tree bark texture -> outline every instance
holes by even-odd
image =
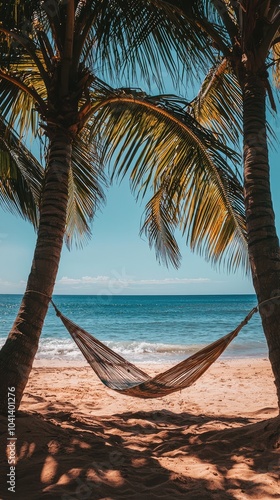
[[[48,158],[40,209],[40,220],[36,245],[32,265],[27,284],[26,291],[23,297],[18,314],[6,342],[0,352],[0,413],[7,413],[7,395],[9,387],[15,387],[16,409],[19,407],[24,389],[27,383],[28,379],[37,350],[39,339],[48,307],[53,291],[58,269],[65,230],[68,194],[68,180],[72,149],[72,142],[68,133],[58,129],[50,140]]]
[[[266,127],[266,96],[264,83],[262,78],[256,74],[245,75],[243,87],[243,115],[244,137],[244,183],[249,255],[252,273],[253,283],[259,303],[268,301],[259,308],[263,327],[268,346],[268,353],[275,379],[279,409],[280,407],[280,298],[280,262],[279,241],[276,233],[275,220],[271,196],[269,166]]]

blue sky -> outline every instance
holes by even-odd
[[[96,215],[92,228],[92,240],[81,250],[72,249],[70,252],[64,247],[55,288],[56,294],[106,294],[110,295],[129,294],[231,294],[254,293],[250,277],[244,275],[242,271],[230,274],[216,270],[202,258],[190,252],[181,238],[182,263],[179,270],[168,269],[157,262],[154,250],[149,249],[148,241],[139,235],[140,222],[144,205],[137,204],[130,192],[128,181],[126,180],[120,185],[115,185],[108,190],[106,206]],[[1,254],[0,275],[0,293],[23,293],[30,268],[36,239],[34,231],[30,224],[20,218],[5,212],[0,207],[0,250]],[[280,235],[280,202],[279,191],[280,179],[278,151],[273,151],[271,155],[271,170],[272,192],[278,232]],[[271,118],[270,122],[278,137],[280,128],[278,118]]]

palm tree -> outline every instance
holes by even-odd
[[[9,134],[16,127],[21,138],[38,131],[39,121],[47,142],[46,166],[41,175],[41,188],[38,202],[39,216],[37,240],[31,269],[19,311],[8,337],[0,352],[0,410],[6,412],[7,387],[15,387],[17,409],[29,376],[49,302],[52,295],[64,239],[70,245],[74,229],[77,237],[90,233],[90,223],[99,201],[103,199],[103,158],[99,157],[94,126],[104,105],[107,110],[109,88],[100,83],[91,69],[102,47],[108,72],[127,54],[126,47],[135,47],[134,53],[143,70],[154,62],[154,77],[160,77],[157,73],[157,59],[152,54],[151,47],[164,34],[167,53],[162,53],[160,59],[170,69],[174,69],[173,50],[173,34],[169,34],[168,22],[162,17],[163,27],[159,28],[155,21],[155,11],[138,29],[134,16],[143,19],[143,12],[136,4],[126,19],[122,10],[122,3],[104,2],[70,0],[66,3],[57,1],[38,4],[24,30],[14,28],[4,22],[0,27],[2,44],[0,82],[1,113],[8,123]],[[244,226],[241,186],[227,165],[225,155],[234,158],[233,152],[202,127],[170,98],[153,100],[147,96],[138,96],[118,90],[118,104],[129,105],[128,115],[135,104],[142,113],[134,112],[135,120],[131,122],[131,138],[138,118],[138,125],[143,128],[143,140],[147,142],[149,136],[157,136],[157,128],[151,128],[151,119],[163,128],[174,124],[167,135],[164,163],[168,169],[172,164],[187,165],[190,193],[197,186],[208,197],[214,192],[218,204],[222,207],[228,223],[220,222],[221,230],[216,230],[212,243],[215,255],[220,255],[219,236],[225,247],[235,246],[238,239],[244,243]],[[129,142],[113,120],[112,134],[125,138],[126,146]],[[161,223],[153,199],[151,220]],[[162,153],[151,158],[154,169],[163,158]],[[110,22],[106,31],[106,6],[115,22]],[[150,116],[149,128],[144,127],[143,110]],[[164,233],[168,244],[174,240],[167,226]],[[210,225],[202,230],[200,237],[209,237]],[[159,213],[168,211],[169,206],[160,202]],[[146,171],[144,184],[151,182],[151,175]],[[175,160],[173,142],[177,142],[177,156]],[[204,177],[210,183],[206,191],[203,183]],[[239,251],[238,262],[244,252]],[[109,41],[113,48],[108,50]],[[192,214],[195,219],[195,206]]]
[[[279,301],[280,289],[280,261],[279,240],[276,232],[275,219],[271,197],[266,113],[267,101],[272,110],[276,110],[271,86],[270,67],[274,72],[274,81],[277,88],[279,81],[279,59],[280,7],[276,0],[246,0],[241,2],[221,0],[197,1],[194,10],[189,5],[187,11],[182,2],[172,1],[172,4],[180,11],[183,24],[189,22],[197,27],[196,32],[203,29],[203,38],[207,32],[210,42],[215,49],[217,60],[224,62],[224,68],[230,73],[240,88],[242,100],[243,164],[245,208],[249,257],[253,283],[260,306],[259,310],[265,335],[267,340],[270,361],[275,379],[279,408],[280,404],[280,305]],[[233,103],[237,94],[232,93],[227,96],[220,84],[215,90],[215,80],[219,79],[219,75],[208,83],[212,90],[209,94],[209,100],[205,99],[203,108],[195,110],[204,117],[207,106],[216,99],[219,104],[219,109],[224,108],[224,102],[231,98]]]
[[[268,346],[268,351],[277,390],[279,409],[280,407],[280,280],[280,260],[279,241],[276,230],[270,185],[268,143],[268,130],[266,108],[276,111],[271,82],[272,72],[276,88],[279,87],[280,55],[280,5],[276,0],[195,0],[184,2],[180,0],[150,2],[158,6],[169,21],[170,30],[181,47],[185,46],[187,37],[192,37],[193,44],[208,40],[208,46],[212,51],[213,66],[209,65],[209,72],[196,99],[188,105],[188,110],[199,122],[235,142],[240,123],[243,137],[243,180],[248,250],[252,278],[258,301],[262,323]],[[177,185],[164,182],[162,191],[165,198],[174,199],[174,193],[181,192],[184,173],[180,176],[176,170]],[[196,50],[197,64],[193,58],[192,62],[196,66],[198,74],[201,69],[201,52]],[[189,62],[185,56],[185,69],[187,74],[189,68]],[[179,211],[175,212],[180,219],[180,205],[176,205]],[[211,60],[211,56],[205,58],[205,64]],[[170,223],[168,214],[165,218],[167,224]]]

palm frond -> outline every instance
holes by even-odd
[[[280,40],[272,46],[272,53],[274,61],[273,68],[272,66],[273,74],[273,79],[275,84],[278,89],[280,88]]]
[[[42,112],[45,107],[44,103],[47,96],[46,87],[37,69],[36,65],[28,55],[23,55],[19,60],[10,65],[9,71],[1,72],[0,89],[1,114],[9,123],[12,128],[17,127],[20,136],[25,136],[31,133],[35,136],[38,132],[39,124],[38,106],[40,106]]]
[[[161,96],[151,97],[140,91],[131,89],[120,89],[115,91],[96,82],[97,91],[94,95],[95,103],[92,108],[91,131],[93,135],[99,134],[102,141],[104,162],[113,160],[112,175],[122,177],[129,172],[132,190],[139,196],[144,196],[152,189],[155,199],[148,205],[144,227],[151,244],[156,246],[157,254],[162,256],[163,260],[178,264],[178,254],[173,238],[175,222],[181,229],[192,249],[201,252],[206,258],[214,263],[222,262],[227,252],[230,256],[229,265],[233,268],[247,265],[247,252],[243,192],[241,183],[230,162],[240,160],[239,156],[221,142],[209,131],[204,128],[186,111],[189,103],[174,96]],[[169,233],[160,229],[169,227]],[[163,250],[166,242],[168,251]]]
[[[95,142],[88,142],[88,131],[85,129],[83,133],[74,141],[72,153],[72,164],[69,179],[69,184],[67,216],[65,240],[69,249],[73,243],[77,246],[82,246],[84,240],[87,240],[91,235],[91,222],[95,214],[97,209],[105,200],[104,189],[106,182],[100,163],[96,148]]]
[[[40,24],[37,20],[36,15],[36,11],[33,11],[31,17],[26,21],[27,27],[23,26],[22,30],[10,30],[2,24],[0,27],[1,38],[0,65],[1,65],[0,76],[0,89],[1,115],[8,119],[12,128],[17,128],[21,136],[32,135],[36,135],[38,128],[38,124],[39,112],[44,117],[47,109],[46,103],[47,91],[50,87],[50,80],[49,63],[51,63],[53,54],[51,48],[47,43],[47,36],[40,34]],[[37,13],[41,12],[39,2],[33,2],[33,7],[37,9]],[[10,49],[7,51],[7,44],[10,44]]]
[[[39,217],[39,210],[40,198],[43,176],[43,169],[41,165],[31,153],[22,143],[16,133],[12,131],[2,120],[0,123],[0,202],[3,208],[13,213],[18,214],[27,219],[37,228]]]
[[[181,254],[175,235],[175,231],[178,226],[178,212],[176,204],[173,199],[169,199],[168,191],[165,188],[165,182],[158,189],[146,205],[144,217],[144,222],[141,228],[140,234],[145,233],[148,238],[150,248],[154,247],[155,249],[157,260],[162,263],[167,267],[171,264],[174,268],[179,268],[181,260]]]
[[[215,175],[219,176],[219,183],[212,173],[206,172],[202,169],[196,169],[194,175],[189,178],[181,188],[184,195],[176,201],[180,206],[180,218],[182,222],[182,232],[186,237],[191,249],[204,256],[207,260],[219,265],[222,264],[227,266],[228,270],[235,270],[240,267],[248,271],[249,267],[247,248],[243,187],[234,173],[224,169],[219,165]]]
[[[205,78],[199,92],[195,98],[190,104],[188,110],[200,124],[219,136],[219,140],[223,140],[224,137],[236,146],[239,146],[239,141],[242,130],[242,96],[240,87],[226,59],[222,59],[217,61],[215,66],[213,67]]]
[[[190,77],[197,76],[200,70],[205,67],[205,60],[213,60],[213,48],[209,43],[209,39],[206,33],[198,27],[194,21],[194,13],[189,18],[189,22],[183,22],[181,14],[169,2],[122,0],[107,0],[102,2],[92,2],[88,16],[91,26],[84,30],[87,36],[85,40],[83,52],[84,58],[89,58],[89,65],[93,64],[112,81],[118,80],[123,82],[145,80],[149,85],[156,84],[159,88],[163,88],[166,73],[170,74],[174,84],[178,85],[180,71],[177,70],[181,61],[181,72]]]
[[[177,225],[186,237],[186,242],[192,250],[203,256],[207,260],[216,265],[226,265],[229,270],[236,270],[239,266],[248,271],[249,267],[247,248],[243,192],[241,184],[233,173],[217,165],[215,172],[203,167],[203,158],[201,166],[195,164],[196,160],[189,157],[187,166],[180,170],[178,162],[174,162],[174,166],[169,170],[167,179],[159,181],[157,193],[146,206],[145,215],[145,221],[142,229],[148,237],[151,245],[156,247],[158,256],[161,255],[164,262],[169,258],[169,253],[173,254],[173,260],[176,255],[171,245],[168,249],[158,245],[160,236],[156,234],[156,228],[168,226],[174,241],[174,229]],[[157,211],[157,219],[154,215],[157,205],[161,207],[161,211]]]
[[[18,29],[22,29],[23,27],[27,29],[29,25],[30,27],[29,20],[32,16],[35,9],[38,9],[41,3],[40,0],[30,0],[21,2],[17,0],[7,0],[1,3],[0,10],[0,14],[2,22],[11,29],[15,28]]]

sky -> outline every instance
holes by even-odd
[[[96,214],[92,227],[92,240],[80,250],[74,248],[70,251],[63,249],[54,294],[99,294],[103,295],[180,294],[184,295],[195,294],[250,294],[254,292],[250,276],[245,276],[243,271],[228,273],[214,268],[202,258],[190,252],[182,238],[179,239],[182,258],[181,266],[178,270],[160,265],[156,259],[154,250],[149,248],[146,238],[139,236],[140,222],[144,207],[137,203],[130,191],[127,178],[121,185],[116,184],[107,191],[107,204]],[[31,266],[36,237],[33,227],[21,218],[6,212],[0,206],[0,293],[23,293]],[[280,203],[279,188],[280,184],[279,153],[276,149],[270,154],[272,193],[278,233],[280,235]],[[280,118],[271,118],[270,123],[277,135],[280,136]]]

